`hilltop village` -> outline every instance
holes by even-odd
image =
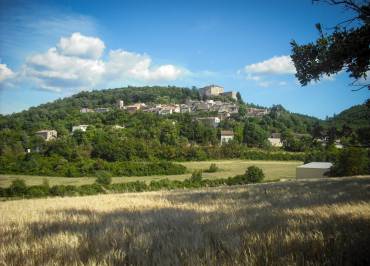
[[[232,119],[233,115],[239,114],[239,105],[237,101],[237,92],[233,91],[225,92],[223,87],[216,85],[210,85],[199,89],[199,95],[202,100],[194,100],[188,99],[183,103],[159,104],[154,104],[139,102],[125,106],[124,100],[117,99],[116,106],[117,109],[130,113],[141,112],[154,113],[161,116],[170,115],[176,113],[212,113],[212,116],[200,117],[195,117],[196,120],[214,128],[218,127],[221,121],[228,119]],[[260,117],[269,114],[270,110],[265,108],[256,108],[250,107],[245,110],[246,117]],[[57,138],[57,130],[41,130],[36,132],[36,134],[44,139],[44,140],[49,141]],[[92,109],[84,107],[80,109],[80,113],[104,113],[113,111],[113,108],[99,107]],[[220,139],[220,145],[228,142],[234,138],[234,132],[231,130],[221,130]],[[275,133],[268,139],[271,145],[277,147],[281,147],[282,145],[279,134]],[[78,130],[84,132],[86,131],[89,125],[73,125],[71,131],[72,133]],[[126,127],[119,125],[115,125],[114,129],[122,129]],[[220,95],[222,100],[216,100]]]

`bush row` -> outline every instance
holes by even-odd
[[[215,179],[202,179],[201,172],[193,173],[192,178],[183,181],[163,179],[157,181],[153,180],[148,185],[145,181],[140,181],[102,185],[97,183],[79,186],[67,185],[62,185],[50,186],[45,181],[43,185],[33,186],[26,186],[24,180],[18,179],[13,181],[12,185],[7,188],[0,188],[0,197],[23,197],[28,198],[52,196],[66,196],[89,195],[102,194],[110,192],[132,192],[155,191],[162,190],[183,189],[209,187],[215,187],[225,185],[229,186],[260,182],[263,180],[264,176],[262,170],[253,166],[248,168],[245,174],[227,178]]]
[[[71,177],[92,176],[96,176],[96,172],[102,170],[106,171],[115,176],[138,176],[161,175],[165,175],[182,174],[186,172],[186,168],[182,165],[169,162],[159,161],[161,162],[141,162],[129,161],[109,162],[99,159],[95,160],[91,159],[81,159],[76,161],[70,162],[59,156],[44,157],[37,154],[31,154],[12,159],[0,157],[0,174],[22,174],[48,176],[60,176]]]

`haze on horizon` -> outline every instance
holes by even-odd
[[[85,90],[113,88],[128,86],[158,85],[193,86],[201,87],[213,83],[221,85],[226,89],[239,91],[245,101],[265,106],[281,104],[290,111],[325,118],[356,104],[362,104],[370,95],[366,89],[354,93],[348,85],[351,81],[346,73],[331,76],[302,88],[294,76],[295,70],[290,58],[290,41],[294,39],[303,44],[315,40],[318,35],[314,25],[318,22],[329,28],[350,15],[338,7],[312,4],[310,0],[295,1],[289,0],[268,2],[254,1],[196,1],[95,1],[87,3],[83,1],[20,1],[0,0],[0,105],[0,113],[5,114],[19,111]]]

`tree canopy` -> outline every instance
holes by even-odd
[[[359,86],[360,89],[366,87],[370,89],[369,83],[362,82],[367,78],[367,72],[369,71],[370,57],[370,0],[363,1],[347,0],[313,0],[313,2],[324,2],[333,5],[338,5],[342,6],[347,10],[352,11],[355,15],[351,18],[345,21],[340,22],[328,32],[324,32],[322,25],[319,23],[315,25],[318,30],[320,35],[316,42],[311,42],[300,46],[295,40],[291,40],[292,52],[291,57],[296,69],[296,76],[303,87],[311,81],[318,81],[324,76],[330,76],[344,69],[354,81],[351,85]]]

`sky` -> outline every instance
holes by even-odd
[[[160,1],[61,0],[37,1],[0,0],[0,114],[7,114],[24,110],[56,99],[70,96],[80,91],[144,85],[170,85],[190,87],[201,87],[211,84],[223,86],[226,91],[232,90],[239,91],[246,102],[268,107],[279,103],[290,111],[323,118],[332,116],[354,105],[363,103],[370,95],[369,90],[352,91],[351,80],[344,71],[301,88],[294,75],[295,70],[290,57],[291,50],[290,41],[294,39],[301,45],[315,40],[318,36],[315,24],[319,22],[328,29],[352,15],[341,8],[320,4],[312,4],[312,0],[248,1],[219,0],[207,1]]]

